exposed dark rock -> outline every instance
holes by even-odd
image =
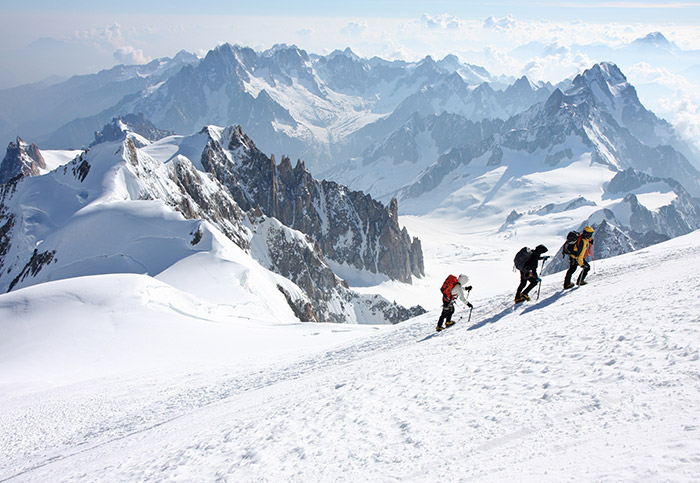
[[[300,300],[295,300],[281,285],[277,285],[278,290],[283,294],[288,304],[292,309],[295,315],[300,321],[305,322],[316,321],[318,320],[315,314],[313,305],[311,303]]]
[[[83,182],[89,173],[90,169],[90,164],[84,159],[82,153],[77,159],[72,162],[73,166],[72,170],[73,174],[79,181]]]
[[[17,176],[4,185],[0,183],[0,274],[5,267],[5,258],[9,251],[12,241],[13,229],[16,223],[16,215],[9,210],[6,202],[16,190],[16,185],[22,176]]]
[[[12,281],[9,286],[8,291],[9,292],[20,282],[30,275],[34,277],[47,265],[53,261],[56,254],[56,250],[41,252],[35,249],[30,259],[21,271]]]
[[[40,169],[46,169],[46,164],[40,151],[35,144],[27,144],[21,138],[17,137],[16,142],[10,142],[7,149],[6,154],[0,166],[0,184],[6,183],[11,179],[19,175],[24,176],[35,176],[40,174]]]
[[[388,208],[361,192],[353,191],[334,182],[315,180],[300,160],[293,168],[290,159],[283,156],[278,166],[272,157],[268,157],[258,150],[252,140],[237,126],[229,131],[228,148],[236,158],[235,165],[227,158],[220,143],[211,138],[202,156],[202,166],[230,190],[239,206],[245,210],[259,208],[267,215],[277,218],[285,225],[305,233],[318,242],[322,252],[330,260],[374,273],[380,273],[404,282],[410,282],[412,276],[422,276],[424,268],[420,243],[412,239],[398,224],[397,205],[395,199]]]

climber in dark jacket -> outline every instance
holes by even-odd
[[[520,283],[516,291],[515,300],[516,304],[530,299],[529,293],[541,280],[538,276],[537,271],[539,260],[546,260],[549,256],[542,256],[542,254],[548,251],[547,247],[543,245],[539,245],[533,250],[527,250],[523,256],[523,260],[518,268],[520,272]],[[529,286],[525,287],[529,281]]]

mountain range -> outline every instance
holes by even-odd
[[[90,86],[101,86],[99,76],[114,84],[122,74],[121,92],[134,88],[103,111],[76,118],[32,140],[35,145],[64,148],[53,153],[104,141],[124,143],[123,134],[128,130],[133,148],[172,168],[186,158],[198,173],[214,177],[242,213],[258,212],[311,238],[332,272],[356,287],[391,281],[408,282],[426,274],[422,244],[398,226],[398,217],[460,218],[494,238],[512,239],[536,226],[550,227],[539,232],[550,245],[583,223],[601,224],[610,241],[608,255],[634,249],[699,228],[700,174],[694,148],[676,134],[673,127],[643,106],[635,89],[616,65],[605,61],[555,85],[533,82],[525,77],[508,82],[451,55],[437,61],[428,56],[417,63],[360,58],[349,49],[324,56],[309,54],[295,46],[279,45],[263,52],[223,43],[200,60],[184,54],[143,67],[108,71],[84,81]],[[20,161],[8,161],[6,180],[23,170],[31,172],[31,155]],[[247,249],[240,236],[217,215],[209,215],[227,237]],[[182,204],[170,203],[191,218],[199,214]],[[296,274],[290,277],[313,293],[310,275],[303,284]],[[278,266],[272,271],[293,272]]]

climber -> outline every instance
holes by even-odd
[[[570,266],[565,275],[564,289],[568,289],[575,286],[571,281],[572,276],[578,267],[583,267],[578,277],[577,282],[578,286],[586,285],[585,278],[591,267],[584,258],[592,254],[593,244],[593,237],[594,229],[590,226],[585,226],[583,232],[570,241],[567,235],[567,241],[564,245],[562,253],[570,255]]]
[[[443,308],[436,327],[436,332],[452,326],[455,322],[450,319],[455,311],[454,304],[458,297],[466,306],[472,309],[473,305],[469,302],[465,296],[465,291],[470,292],[473,286],[466,286],[469,280],[468,276],[464,274],[460,274],[458,278],[453,275],[449,275],[444,282],[441,288]],[[442,326],[444,321],[445,327]]]
[[[549,258],[548,256],[542,256],[542,254],[548,251],[546,246],[539,244],[534,250],[524,247],[517,253],[514,259],[514,264],[520,273],[520,283],[516,291],[514,302],[517,304],[530,299],[529,293],[541,280],[537,273],[538,264],[540,260],[545,260]]]

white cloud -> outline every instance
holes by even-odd
[[[483,54],[483,59],[484,67],[492,74],[497,75],[516,76],[523,68],[523,64],[513,57],[508,54],[506,50],[498,48],[492,45],[484,47]],[[463,55],[464,58],[469,59],[469,57]]]
[[[442,30],[455,30],[460,28],[461,22],[459,18],[446,14],[444,14],[434,17],[424,13],[421,18],[421,23],[429,29],[433,30],[437,29]]]
[[[113,57],[121,64],[131,65],[134,64],[143,64],[148,63],[151,59],[143,54],[143,51],[140,49],[136,49],[130,46],[125,46],[118,49],[113,53]]]
[[[366,31],[368,27],[366,23],[359,23],[354,21],[349,23],[340,30],[342,34],[348,37],[355,37],[360,35]]]
[[[314,30],[310,28],[304,28],[296,31],[296,32],[299,37],[302,37],[307,38],[312,36],[314,32]]]
[[[640,62],[627,69],[628,80],[637,87],[640,98],[644,104],[658,115],[671,122],[679,135],[695,145],[700,150],[700,86],[692,82],[686,77],[680,74],[676,74],[663,67],[656,67],[644,62]]]
[[[72,42],[85,43],[107,44],[113,46],[120,46],[124,44],[125,40],[121,31],[121,27],[118,23],[114,23],[107,27],[94,27],[88,30],[76,31],[67,39]]]
[[[684,98],[686,99],[668,99],[668,106],[670,110],[674,115],[671,121],[679,135],[680,135],[700,149],[700,103]]]
[[[595,64],[596,62],[584,54],[569,51],[562,54],[558,53],[557,54],[535,57],[525,64],[521,73],[534,80],[553,81],[555,82],[572,77]]]
[[[498,18],[493,16],[489,17],[484,21],[483,28],[488,29],[504,31],[512,30],[516,29],[519,25],[518,23],[512,15],[507,15],[506,17]]]
[[[671,89],[689,92],[697,88],[691,84],[687,78],[682,75],[673,73],[663,67],[654,67],[646,62],[639,62],[626,69],[626,74],[631,83],[635,84],[650,83],[655,83]]]

